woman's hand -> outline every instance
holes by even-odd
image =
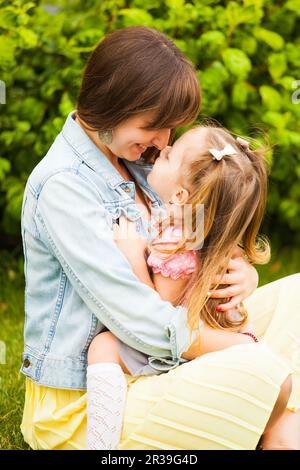
[[[230,298],[229,302],[219,305],[217,310],[226,311],[235,308],[257,288],[258,282],[258,274],[255,268],[247,262],[245,258],[241,255],[241,251],[236,251],[229,262],[227,270],[228,272],[222,277],[219,276],[216,280],[216,284],[228,284],[229,286],[225,288],[210,291],[210,297],[215,298]]]

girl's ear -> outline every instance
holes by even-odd
[[[176,191],[172,196],[170,202],[172,204],[176,204],[174,205],[180,206],[184,205],[187,201],[189,197],[189,192],[187,189],[180,187],[180,188],[176,190]]]

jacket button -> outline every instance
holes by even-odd
[[[27,368],[31,365],[31,363],[29,359],[27,358],[26,358],[23,363],[24,367]]]

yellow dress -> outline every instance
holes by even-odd
[[[184,364],[162,375],[133,377],[126,375],[128,386],[122,433],[118,450],[141,449],[153,450],[168,449],[207,449],[211,450],[232,449],[254,449],[265,427],[277,398],[282,382],[292,372],[293,388],[288,407],[295,411],[300,405],[300,274],[295,274],[259,288],[244,303],[249,312],[261,342],[236,346],[220,351],[211,353]],[[21,430],[25,440],[33,449],[84,449],[86,445],[86,393],[82,391],[57,389],[37,385],[26,378],[26,396]]]

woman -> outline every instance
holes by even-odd
[[[161,202],[147,184],[146,177],[156,152],[168,144],[175,128],[193,121],[199,112],[200,95],[194,67],[164,34],[147,28],[138,27],[120,30],[108,35],[95,49],[85,70],[76,113],[70,114],[63,128],[47,154],[31,173],[26,186],[22,211],[22,232],[25,258],[26,294],[25,346],[21,371],[26,375],[26,394],[23,419],[21,427],[25,440],[35,449],[85,449],[86,415],[86,382],[87,350],[93,338],[106,327],[126,344],[151,356],[151,366],[165,373],[151,377],[128,378],[128,395],[120,449],[141,448],[216,448],[255,448],[262,433],[282,415],[289,395],[288,382],[289,367],[281,363],[271,350],[259,348],[252,344],[235,346],[239,356],[233,366],[229,349],[208,355],[185,364],[186,359],[197,358],[197,343],[189,344],[185,309],[173,307],[135,277],[126,259],[113,242],[112,225],[122,214],[136,223],[137,230],[146,233],[150,209],[159,209]],[[221,297],[233,297],[223,308],[232,308],[254,291],[257,285],[257,272],[240,257],[230,261],[226,282],[230,287],[214,294]],[[194,416],[193,429],[182,422],[187,417],[186,406],[177,398],[170,402],[170,395],[175,389],[184,391],[184,395],[194,397],[189,404]],[[284,284],[295,285],[299,277],[266,287],[274,300]],[[264,304],[255,302],[252,311],[263,309]],[[271,308],[268,312],[268,322],[273,317]],[[258,383],[265,390],[260,397]],[[136,305],[143,305],[143,310],[136,311]]]

